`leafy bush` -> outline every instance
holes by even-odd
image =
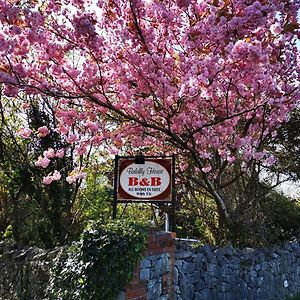
[[[247,246],[254,247],[267,246],[291,239],[299,234],[300,222],[300,208],[299,201],[292,200],[284,195],[273,190],[268,190],[266,186],[261,185],[260,188],[262,192],[257,202],[244,208],[244,210],[240,209],[236,211],[234,223],[235,228],[231,229],[232,241],[235,246],[242,247]]]
[[[115,300],[119,292],[132,278],[134,267],[142,257],[142,253],[145,247],[146,230],[140,225],[127,223],[123,221],[119,220],[104,225],[98,222],[94,224],[88,229],[84,231],[79,242],[72,245],[60,258],[55,264],[53,271],[53,276],[51,282],[51,299],[75,299],[85,300],[94,299],[102,299]]]
[[[273,238],[277,239],[270,242],[276,242],[282,240],[282,241],[298,235],[300,226],[300,202],[298,201],[292,200],[281,194],[273,191],[265,198],[262,209],[264,213],[269,220]]]

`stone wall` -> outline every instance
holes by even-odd
[[[51,264],[63,249],[62,247],[52,251],[43,250],[38,248],[20,248],[15,244],[0,241],[0,300],[43,300],[49,299],[47,287],[49,286],[50,272]],[[174,298],[174,288],[173,284],[174,280],[175,237],[173,233],[161,232],[149,235],[147,249],[144,254],[144,258],[134,272],[134,277],[125,290],[120,293],[118,300],[165,300]]]
[[[182,300],[276,300],[285,299],[300,292],[300,243],[295,241],[276,248],[264,249],[255,249],[249,248],[241,249],[235,249],[229,245],[222,248],[217,248],[206,246],[194,249],[186,243],[178,243],[175,258],[175,300]]]
[[[51,261],[56,257],[60,249],[52,251],[48,251],[37,248],[19,248],[15,243],[0,242],[0,300],[39,300],[48,299],[47,294],[47,290],[49,279]]]
[[[270,249],[235,249],[229,245],[222,248],[217,248],[206,245],[198,248],[194,248],[186,242],[177,242],[175,251],[174,235],[170,233],[158,233],[149,237],[148,242],[148,249],[143,260],[136,269],[133,280],[119,296],[119,300],[208,300],[284,300],[290,296],[300,293],[300,243],[296,241]],[[47,289],[49,278],[49,272],[51,263],[63,249],[48,251],[36,248],[22,249],[13,244],[0,242],[0,300],[38,300],[49,299],[47,295]]]

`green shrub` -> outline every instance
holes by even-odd
[[[292,200],[281,194],[280,193],[272,192],[266,198],[263,204],[263,213],[267,216],[271,223],[273,228],[273,232],[279,240],[285,240],[294,236],[298,235],[299,231],[300,223],[300,202],[298,201]]]
[[[268,191],[267,188],[262,186],[261,188],[266,190],[265,194],[258,198],[255,205],[249,206],[243,210],[237,210],[234,220],[234,225],[231,231],[232,237],[232,241],[236,247],[241,247],[249,246],[252,247],[262,247],[280,243],[293,238],[299,234],[300,222],[300,208],[299,201],[292,200],[284,195],[273,190]]]
[[[99,299],[115,300],[120,290],[132,279],[134,267],[142,257],[142,253],[145,248],[146,229],[140,225],[127,223],[120,220],[105,224],[95,223],[88,229],[84,231],[80,241],[69,247],[55,264],[51,284],[51,299],[78,299],[82,300]]]

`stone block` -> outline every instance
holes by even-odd
[[[211,300],[211,293],[209,289],[207,288],[204,289],[197,294],[201,295],[199,297],[199,299],[204,300]]]
[[[150,273],[150,268],[142,268],[144,269],[140,269],[140,280],[147,281],[145,280],[150,280],[150,275],[151,271]]]
[[[197,281],[198,282],[194,284],[194,287],[196,291],[200,291],[204,289],[206,286],[206,285],[203,279],[201,278]]]
[[[254,270],[253,269],[250,273],[250,278],[251,276],[252,280],[254,280],[252,279],[257,277],[257,272]]]
[[[228,292],[232,289],[232,285],[230,283],[224,282],[221,284],[221,289],[223,293],[227,293]]]
[[[193,253],[190,251],[176,251],[175,256],[176,261],[178,259],[185,259],[193,256]]]
[[[151,275],[150,273],[151,278],[159,278],[162,274],[162,267],[163,263],[161,258],[158,259],[153,263],[153,267],[151,269]]]
[[[162,261],[162,265],[161,274],[164,274],[170,271],[170,255],[167,253],[163,253],[161,257]]]
[[[206,285],[208,288],[212,288],[212,279],[206,272],[203,277],[204,279],[204,281]]]
[[[193,299],[194,293],[194,286],[190,284],[187,284],[181,287],[181,297],[185,300],[189,300]]]
[[[178,285],[179,283],[179,272],[176,266],[174,268],[174,285]]]
[[[206,262],[206,256],[202,253],[197,253],[196,257],[193,258],[193,260],[198,268],[198,266],[202,267],[203,263]]]
[[[176,294],[175,293],[174,300],[185,300],[180,296],[182,295]]]
[[[188,274],[194,272],[196,268],[195,263],[184,263],[183,266],[182,271],[186,274]]]
[[[208,245],[204,245],[201,249],[201,251],[206,257],[209,262],[211,261],[215,258],[215,254],[212,251],[211,247]]]
[[[272,299],[270,298],[269,297],[269,296],[263,288],[258,288],[256,291],[256,299]]]
[[[143,258],[140,264],[140,268],[142,269],[143,268],[150,268],[152,264],[152,261],[150,257],[145,257],[147,258]]]
[[[200,271],[194,271],[193,273],[187,274],[187,282],[188,282],[194,285],[196,283],[201,280],[201,275]]]
[[[260,276],[262,277],[258,277],[257,280],[257,287],[262,287],[264,282],[264,277]]]
[[[159,280],[149,280],[147,286],[147,299],[150,300],[158,300],[162,293],[162,282]]]

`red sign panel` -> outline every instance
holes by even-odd
[[[172,199],[171,187],[172,183],[172,159],[146,159],[144,163],[136,163],[134,159],[124,159],[120,158],[119,165],[117,200],[159,201],[171,201]]]

